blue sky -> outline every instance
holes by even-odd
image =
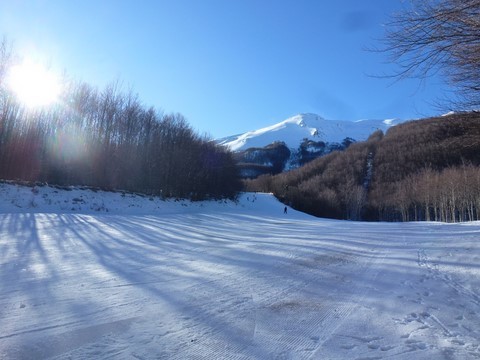
[[[312,112],[329,119],[344,120],[399,118],[405,119],[436,115],[439,111],[436,102],[445,89],[440,79],[433,77],[422,83],[415,79],[399,82],[370,76],[393,72],[394,68],[385,54],[366,51],[366,48],[378,46],[390,14],[407,6],[403,0],[154,0],[150,1],[104,0],[69,1],[65,0],[6,0],[0,2],[0,35],[14,42],[15,50],[23,56],[44,62],[57,70],[65,70],[70,77],[101,87],[118,79],[137,93],[144,104],[168,112],[181,112],[197,132],[219,137],[240,133],[270,125],[299,113]]]

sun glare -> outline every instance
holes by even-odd
[[[10,69],[7,82],[18,98],[18,100],[28,107],[34,107],[45,106],[51,104],[57,100],[60,94],[61,88],[59,78],[51,71],[50,71],[41,65],[30,61],[25,61],[22,63],[14,66]]]

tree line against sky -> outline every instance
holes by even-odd
[[[168,197],[190,198],[196,200],[212,198],[234,197],[240,189],[236,166],[231,153],[206,137],[198,135],[180,114],[164,114],[152,108],[145,107],[134,93],[122,91],[120,84],[115,82],[100,90],[85,83],[64,80],[63,90],[58,100],[49,106],[30,108],[22,104],[7,85],[5,79],[11,57],[4,43],[0,57],[0,178],[44,182],[61,185],[86,185],[100,188],[129,190]]]
[[[392,127],[385,135],[380,131],[372,134],[368,140],[350,145],[345,151],[332,153],[312,161],[301,168],[276,175],[265,175],[245,182],[248,190],[272,192],[281,200],[297,209],[317,216],[351,220],[390,221],[467,221],[480,220],[480,113],[470,112],[442,117],[409,122]]]
[[[195,133],[180,114],[161,114],[152,108],[146,108],[132,92],[122,92],[117,82],[101,90],[80,82],[68,82],[59,102],[47,108],[29,109],[19,102],[5,84],[5,76],[11,63],[11,56],[4,42],[0,46],[0,177],[66,184],[78,184],[138,191],[172,197],[202,198],[232,196],[240,189],[237,167],[231,153]],[[273,177],[264,176],[246,184],[251,189],[273,191],[278,197],[298,208],[316,215],[350,219],[406,220],[439,220],[443,221],[474,220],[479,218],[478,188],[479,154],[478,112],[439,120],[426,121],[428,132],[423,131],[420,125],[406,125],[395,128],[386,135],[376,133],[366,142],[351,145],[347,151],[332,153],[299,169]],[[410,8],[394,16],[387,26],[384,51],[389,52],[399,68],[396,78],[416,76],[422,78],[433,72],[440,72],[456,88],[455,105],[469,108],[480,105],[480,0],[426,0],[412,2]]]

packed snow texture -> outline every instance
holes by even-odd
[[[299,114],[274,125],[246,133],[225,138],[218,140],[219,143],[226,146],[233,151],[239,151],[254,147],[264,147],[276,141],[281,141],[285,142],[286,146],[291,149],[297,149],[304,139],[334,143],[341,143],[344,139],[348,137],[358,141],[365,141],[375,130],[381,130],[385,132],[391,127],[404,121],[398,119],[376,120],[343,121],[335,120],[327,120],[315,114]]]
[[[0,183],[0,359],[191,359],[478,359],[480,355],[480,223],[445,224],[435,223],[369,223],[338,221],[314,218],[290,209],[284,215],[284,205],[268,194],[243,194],[237,202],[208,202],[164,201],[132,194],[108,193],[74,189],[67,191],[46,187],[31,188]]]

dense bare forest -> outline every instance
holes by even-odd
[[[353,144],[344,152],[335,152],[311,162],[299,169],[273,176],[262,176],[255,180],[245,181],[249,190],[273,192],[280,199],[298,209],[318,216],[342,219],[396,221],[423,220],[446,221],[467,221],[480,220],[480,113],[471,112],[404,123],[390,129],[385,136],[380,132],[376,132],[365,142]]]
[[[120,189],[164,196],[196,199],[234,197],[240,187],[237,170],[232,154],[207,138],[197,135],[180,114],[162,114],[152,108],[146,108],[133,92],[123,92],[118,83],[113,83],[101,91],[83,82],[65,81],[61,99],[54,105],[33,110],[21,105],[3,81],[10,58],[4,45],[0,52],[0,178],[44,182],[61,185],[85,185],[110,189]]]

